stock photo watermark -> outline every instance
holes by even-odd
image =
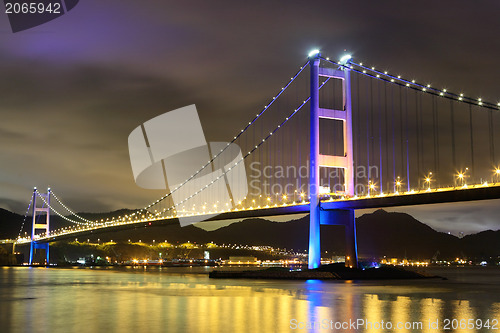
[[[13,33],[23,31],[46,23],[66,14],[76,6],[79,2],[79,0],[39,0],[35,1],[25,0],[4,0],[5,11],[3,12],[7,15]]]
[[[247,177],[241,150],[236,144],[225,142],[207,142],[203,130],[197,110],[195,105],[190,105],[160,115],[145,122],[131,132],[128,139],[128,143],[131,166],[136,184],[145,189],[163,189],[169,192],[181,226],[192,224],[217,215],[217,213],[201,216],[193,214],[201,210],[215,212],[222,208],[228,209],[235,207],[235,203],[245,199],[248,191]]]
[[[308,160],[306,165],[298,166],[279,166],[263,165],[261,162],[255,161],[249,164],[249,194],[254,196],[282,194],[291,195],[295,193],[309,193],[309,184],[310,166]],[[357,166],[355,169],[355,195],[362,195],[375,190],[375,181],[370,181],[379,179],[379,166]],[[326,180],[330,180],[330,183],[322,182],[318,190],[320,194],[336,194],[343,195],[345,190],[342,180],[344,176],[344,171],[340,168],[320,168],[320,178]]]
[[[289,323],[289,328],[293,330],[343,330],[371,330],[376,331],[397,330],[438,330],[442,331],[468,330],[476,330],[487,329],[495,331],[499,329],[499,324],[497,319],[482,319],[478,318],[462,319],[453,319],[449,318],[441,319],[431,319],[419,321],[396,321],[398,322],[379,320],[369,320],[365,318],[360,318],[341,321],[327,319],[323,319],[318,321],[300,321],[296,319],[291,319]]]

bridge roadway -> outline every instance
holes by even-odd
[[[465,187],[434,189],[429,191],[411,192],[399,194],[382,195],[336,200],[321,201],[321,210],[350,209],[369,209],[417,205],[447,203],[469,201],[500,199],[500,182],[489,185],[477,185]],[[202,222],[236,220],[252,218],[261,218],[288,215],[309,213],[309,203],[304,203],[259,208],[207,214]],[[81,235],[91,235],[106,232],[162,225],[171,225],[179,223],[177,217],[159,220],[141,221],[134,221],[126,223],[117,223],[64,233],[41,238],[36,241],[41,243],[67,239],[72,239]],[[192,217],[199,221],[205,215],[196,215]],[[18,244],[27,243],[30,241],[18,241]]]

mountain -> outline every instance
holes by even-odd
[[[21,229],[22,229],[21,235],[28,234],[28,236],[31,232],[32,215],[29,215],[25,217],[1,208],[0,209],[0,239],[10,239],[17,238]],[[78,215],[91,221],[110,218],[135,212],[136,211],[125,209],[115,211],[100,213],[78,213]],[[51,215],[50,220],[51,230],[66,227],[73,226],[73,224],[56,215]],[[71,216],[68,217],[79,221],[79,219]],[[41,215],[36,215],[40,218],[45,218]]]
[[[468,235],[461,239],[461,241],[463,244],[464,252],[471,256],[476,257],[486,257],[492,254],[500,254],[500,230],[494,231],[488,230],[476,234]]]
[[[358,250],[360,257],[406,257],[410,259],[429,259],[437,255],[437,259],[447,259],[466,256],[473,258],[481,258],[500,255],[500,231],[486,231],[467,236],[461,239],[449,234],[438,232],[407,214],[378,210],[370,214],[366,214],[357,218]],[[213,231],[206,231],[194,226],[181,227],[177,224],[165,226],[139,226],[133,229],[120,231],[111,231],[85,236],[94,241],[99,238],[103,241],[112,240],[116,241],[139,240],[146,242],[166,240],[171,243],[183,243],[189,241],[198,243],[237,244],[262,245],[299,250],[308,249],[309,216],[300,219],[287,222],[273,222],[262,219],[250,219],[223,227]],[[343,255],[345,244],[343,226],[321,226],[321,240],[322,250],[334,254]],[[16,238],[24,217],[4,210],[0,210],[0,238]],[[51,224],[55,229],[69,224],[58,216],[51,216]],[[90,219],[104,218],[117,215],[115,211],[102,214],[79,214]],[[24,231],[28,232],[31,218],[27,217]],[[121,210],[119,214],[127,214],[129,210]]]
[[[405,213],[389,212],[382,210],[378,210],[371,214],[365,214],[357,219],[358,241],[358,250],[361,255],[370,256],[405,257],[417,259],[426,259],[431,258],[439,251],[440,257],[449,258],[461,257],[462,243],[460,239],[452,235],[436,231],[430,227],[422,223]]]
[[[18,214],[10,212],[10,211],[0,208],[0,239],[8,239],[17,238],[18,234],[23,222],[24,217]],[[29,220],[27,224],[32,225]],[[28,220],[28,218],[25,219]]]

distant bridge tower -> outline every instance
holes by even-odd
[[[44,249],[46,256],[46,265],[49,265],[49,243],[39,243],[35,240],[36,232],[42,230],[43,230],[47,236],[49,234],[50,216],[50,200],[51,192],[50,187],[46,193],[38,193],[35,187],[33,194],[33,202],[32,217],[33,215],[31,237],[30,252],[29,265],[33,265],[33,259],[34,253],[36,249]],[[43,198],[47,204],[47,207],[43,207],[41,208],[37,207],[37,195]],[[37,212],[45,213],[45,221],[37,221]],[[43,222],[45,223],[38,223]]]
[[[309,54],[309,60],[311,77],[310,86],[310,175],[309,183],[310,206],[310,228],[308,265],[310,269],[319,267],[321,261],[320,224],[335,225],[344,225],[346,229],[346,267],[357,267],[356,232],[354,210],[343,210],[321,211],[319,194],[320,182],[320,167],[339,168],[344,169],[344,183],[345,195],[354,196],[354,174],[351,92],[350,77],[350,71],[349,66],[343,66],[338,69],[320,67],[321,56],[319,51],[314,51]],[[343,121],[343,131],[344,149],[343,156],[319,155],[319,122],[320,118],[339,120]],[[320,108],[319,101],[319,76],[342,80],[343,110],[338,110]],[[350,57],[343,59],[347,65]]]

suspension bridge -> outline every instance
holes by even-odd
[[[357,267],[355,209],[431,204],[500,198],[500,170],[497,162],[499,145],[495,128],[500,122],[500,104],[435,87],[357,63],[348,55],[337,61],[322,57],[319,51],[312,51],[307,61],[263,108],[230,141],[209,151],[183,181],[172,181],[166,173],[166,195],[131,213],[100,220],[90,220],[74,212],[49,188],[44,194],[35,188],[24,219],[31,214],[31,237],[21,237],[24,222],[15,244],[31,244],[30,265],[36,249],[44,249],[49,263],[49,242],[96,232],[152,225],[230,220],[310,213],[309,268],[319,267],[321,258],[320,225],[344,225],[346,240],[346,266]],[[56,214],[73,226],[50,230],[50,214]],[[242,150],[234,155],[234,146]]]

